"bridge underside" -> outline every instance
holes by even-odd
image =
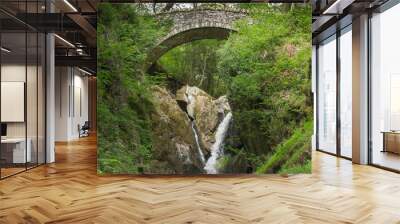
[[[145,68],[146,72],[153,64],[157,62],[159,58],[170,50],[180,45],[198,40],[207,39],[212,39],[223,40],[228,38],[231,32],[235,32],[234,30],[226,28],[218,27],[201,27],[199,28],[191,29],[184,31],[178,33],[165,39],[150,52],[148,58],[146,62]]]

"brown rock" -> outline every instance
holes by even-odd
[[[222,120],[225,114],[231,110],[226,96],[222,96],[216,100],[204,91],[196,87],[185,86],[177,91],[177,100],[180,101],[185,102],[186,106],[186,110],[190,118],[193,119],[199,132],[202,148],[205,152],[205,154],[209,154],[212,145],[215,141],[215,132],[219,124]]]
[[[155,112],[152,114],[153,128],[153,147],[158,161],[167,161],[170,169],[174,169],[176,174],[195,173],[201,173],[203,169],[203,164],[200,159],[198,150],[197,149],[194,135],[191,129],[191,121],[185,112],[179,107],[177,102],[173,97],[166,89],[156,86],[152,87],[153,93],[153,100],[155,108]]]

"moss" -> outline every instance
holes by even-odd
[[[303,164],[301,164],[300,156],[306,156],[310,157],[310,146],[311,138],[313,127],[312,121],[308,121],[304,123],[304,126],[295,130],[292,136],[282,143],[277,146],[272,155],[266,162],[257,169],[256,173],[260,174],[267,173],[282,169],[282,168],[287,169],[294,167],[300,167],[305,164],[311,158],[303,158]]]
[[[284,167],[280,170],[279,171],[280,174],[292,174],[307,173],[311,173],[312,166],[311,161],[312,160],[306,160],[308,161],[304,164],[301,164],[289,167]]]

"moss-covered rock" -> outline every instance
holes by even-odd
[[[168,167],[164,168],[167,170],[174,170],[174,173],[180,174],[191,173],[199,173],[203,172],[203,164],[196,146],[194,134],[191,129],[191,121],[187,115],[179,106],[177,102],[167,90],[158,86],[152,87],[153,95],[153,100],[155,107],[155,111],[152,115],[152,133],[155,156],[159,161],[167,161]],[[159,167],[157,172],[162,172]]]
[[[231,111],[228,101],[227,96],[222,96],[217,99],[215,99],[204,91],[197,87],[192,87],[186,85],[177,91],[177,95],[176,98],[178,102],[184,102],[180,104],[182,105],[186,104],[186,110],[190,118],[195,122],[198,132],[200,136],[201,144],[203,147],[206,155],[210,153],[211,146],[215,141],[215,132],[219,124],[223,119],[225,114]]]

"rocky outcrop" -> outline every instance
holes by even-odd
[[[185,112],[178,105],[177,101],[173,97],[166,89],[157,86],[153,86],[153,99],[155,110],[152,115],[153,129],[152,133],[153,137],[153,145],[156,159],[160,161],[167,161],[170,170],[174,170],[174,173],[181,174],[190,173],[190,174],[203,172],[203,167],[204,165],[200,158],[199,152],[196,147],[195,137],[193,132],[191,129],[191,121]]]
[[[206,155],[209,155],[212,145],[215,141],[215,132],[219,124],[227,113],[231,111],[228,101],[226,96],[222,96],[217,99],[215,99],[205,92],[197,87],[185,86],[178,90],[176,95],[176,99],[182,109],[186,110],[186,111],[189,116],[195,123],[199,133],[202,147]]]

